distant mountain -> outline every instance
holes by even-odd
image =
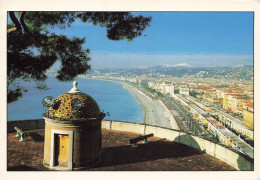
[[[253,68],[255,66],[253,65],[244,65],[244,68]]]
[[[222,70],[234,68],[252,68],[255,66],[251,65],[242,65],[228,66],[224,66],[200,67],[192,66],[186,63],[182,63],[174,65],[163,64],[154,66],[146,67],[148,66],[143,66],[124,68],[111,68],[95,69],[104,72],[111,72],[120,70],[124,71],[129,70],[135,70],[133,69],[140,70],[172,70],[170,69],[175,70],[177,69],[182,70],[204,70]],[[88,71],[91,73],[92,73],[92,71]]]
[[[218,70],[224,69],[237,68],[252,68],[255,66],[251,65],[244,65],[228,66],[222,66],[206,67],[195,67],[190,65],[186,63],[180,63],[182,64],[171,65],[163,64],[155,66],[147,67],[146,69],[156,70],[156,69],[160,70],[158,69],[204,69],[215,70],[213,69]]]
[[[233,67],[230,66],[216,66],[212,67],[205,67],[205,68],[210,69],[214,70],[212,69],[218,70],[225,69],[229,69]]]
[[[232,66],[232,68],[253,68],[255,66],[251,65],[234,65],[236,66]]]
[[[161,78],[163,74],[166,77],[175,77],[198,78],[211,78],[216,79],[249,80],[253,80],[253,72],[252,65],[232,66],[227,66],[205,67],[193,67],[186,64],[169,65],[163,64],[146,68],[145,67],[141,68],[120,68],[100,69],[94,72],[89,74],[97,75],[101,75],[105,76],[109,75],[115,77],[138,77],[157,78]]]
[[[192,68],[191,65],[190,65],[186,63],[180,63],[182,64],[171,65],[163,64],[155,66],[148,67],[147,69],[169,69],[176,68],[183,69]]]

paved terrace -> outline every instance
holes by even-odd
[[[94,171],[169,171],[231,171],[235,170],[234,168],[220,160],[208,154],[184,145],[156,137],[148,138],[151,142],[147,144],[141,144],[136,148],[132,148],[129,143],[129,139],[137,137],[141,134],[102,129],[103,138],[102,142],[103,150],[103,158],[101,163],[98,167],[94,167],[87,170]],[[27,138],[27,142],[20,143],[18,138],[15,137],[16,133],[14,132],[8,133],[7,160],[8,165],[7,170],[10,171],[44,171],[49,170],[42,166],[44,146],[44,129],[39,129],[37,130],[26,130],[25,132],[29,135]]]

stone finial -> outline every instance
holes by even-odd
[[[78,83],[79,82],[75,81],[73,83],[73,88],[68,92],[71,93],[81,92],[77,87]]]

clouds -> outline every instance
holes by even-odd
[[[92,58],[91,62],[93,69],[100,68],[119,68],[132,67],[149,66],[153,66],[161,64],[175,65],[182,64],[188,64],[192,66],[231,66],[244,64],[248,64],[253,65],[253,55],[241,55],[219,54],[164,54],[142,53],[120,53],[98,52],[94,52],[90,54]]]

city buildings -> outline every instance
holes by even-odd
[[[248,127],[253,130],[254,130],[254,104],[252,103],[248,104],[247,103],[244,107],[243,114],[243,121],[247,127]]]
[[[179,87],[179,94],[188,95],[189,95],[190,89],[189,91],[189,87],[184,85],[184,86]]]
[[[157,82],[150,82],[149,80],[148,85],[148,87],[157,91],[165,95],[168,94],[173,95],[174,93],[174,87],[172,82],[161,82],[155,83]]]

